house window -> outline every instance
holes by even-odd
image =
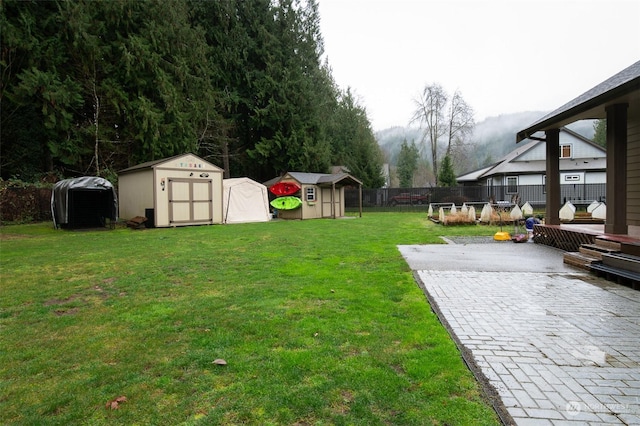
[[[518,189],[518,177],[514,176],[512,177],[507,177],[506,179],[507,187],[507,191],[505,191],[509,194],[513,194],[517,193]]]
[[[306,201],[316,201],[316,188],[314,187],[307,187],[306,190]]]
[[[563,144],[565,145],[560,145],[560,158],[572,158],[572,146],[569,144]]]
[[[546,194],[546,175],[543,175],[542,178],[542,182],[543,194]]]
[[[580,179],[580,175],[565,175],[565,181],[579,181]]]

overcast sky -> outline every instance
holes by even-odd
[[[375,131],[394,126],[407,126],[414,110],[414,100],[426,84],[439,83],[450,95],[457,89],[474,110],[477,123],[490,116],[523,111],[550,111],[569,101],[640,59],[640,0],[318,0],[325,51],[336,82],[342,89],[351,88],[367,111]]]

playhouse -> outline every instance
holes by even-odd
[[[277,217],[284,219],[336,218],[345,216],[345,187],[358,187],[361,192],[362,182],[349,174],[343,172],[331,174],[295,172],[289,172],[265,183],[267,187],[271,188],[278,184],[288,183],[295,184],[296,192],[285,198],[292,198],[299,199],[300,203],[295,208],[287,209],[277,209]],[[361,211],[361,200],[360,202],[360,213]]]

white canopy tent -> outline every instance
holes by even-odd
[[[224,223],[266,222],[271,219],[269,204],[268,192],[266,186],[251,179],[245,177],[243,178],[223,179],[223,213]]]

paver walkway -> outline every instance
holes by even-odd
[[[505,422],[520,425],[608,424],[613,425],[640,425],[640,292],[592,276],[564,266],[544,263],[542,272],[520,270],[522,265],[507,266],[499,261],[501,252],[515,250],[523,261],[556,256],[562,264],[562,253],[536,244],[514,244],[509,247],[493,245],[399,246],[400,251],[407,260],[435,310],[458,344],[465,359],[476,375],[499,396],[497,407]],[[482,271],[464,270],[464,252],[481,251],[487,259]],[[420,259],[420,252],[427,250],[429,257]],[[451,261],[456,250],[460,255],[455,263]],[[442,257],[438,257],[438,249],[442,249]]]

